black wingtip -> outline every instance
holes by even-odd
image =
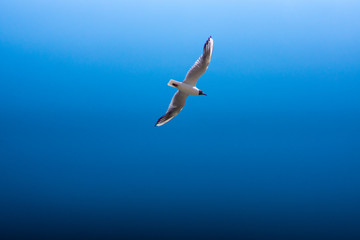
[[[163,118],[163,115],[162,118],[161,116],[155,124],[154,127],[158,127],[158,125]]]
[[[210,34],[210,37],[209,37],[204,45],[203,49],[205,50],[207,45],[210,41],[211,38],[212,40],[212,36]]]

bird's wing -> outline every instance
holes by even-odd
[[[203,75],[207,69],[211,59],[213,47],[213,40],[210,36],[206,42],[203,49],[203,53],[200,57],[191,68],[188,72],[183,82],[190,85],[195,86],[197,82],[201,75]]]
[[[159,118],[155,126],[160,126],[168,122],[178,114],[183,108],[185,104],[186,99],[188,96],[189,95],[185,93],[179,90],[178,90],[174,95],[166,113],[166,114]]]

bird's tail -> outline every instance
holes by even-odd
[[[168,86],[169,86],[177,88],[181,83],[172,79],[168,82]]]

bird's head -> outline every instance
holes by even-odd
[[[203,95],[207,96],[208,95],[203,92],[204,91],[199,90],[199,95]]]

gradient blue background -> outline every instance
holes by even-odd
[[[360,1],[188,1],[24,1],[0,1],[0,222],[1,234],[7,238],[85,238],[226,239],[360,239]],[[166,86],[170,78],[182,81],[187,71],[200,55],[204,43],[210,34],[214,40],[213,58],[208,70],[201,78],[197,86],[209,96],[190,97],[184,110],[168,124],[158,128],[152,126],[166,110],[175,89]]]

